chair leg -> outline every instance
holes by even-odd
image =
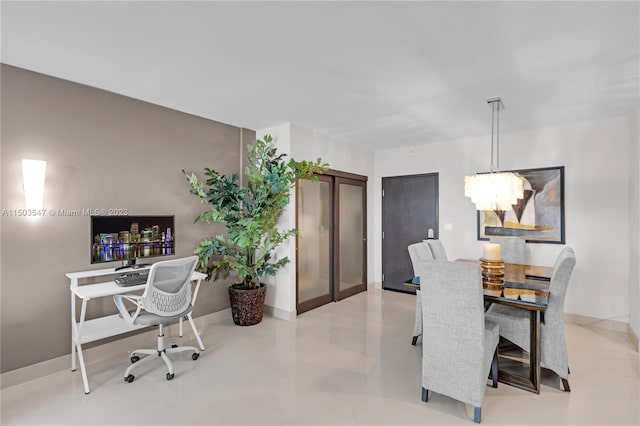
[[[476,423],[480,423],[481,421],[481,407],[474,407],[474,422]]]
[[[422,387],[422,400],[423,402],[427,402],[428,400],[428,390],[426,388]]]
[[[165,351],[159,352],[162,359],[165,363],[169,374],[174,374],[174,369],[172,361],[170,360]]]
[[[562,384],[565,392],[570,392],[570,390],[569,383],[567,379],[561,378]]]
[[[153,354],[149,354],[149,355],[140,359],[134,363],[133,363],[125,370],[124,377],[126,378],[132,373],[134,369],[153,360],[155,360],[158,356],[158,354],[154,351],[153,350]],[[137,350],[136,353],[144,353],[143,350]]]
[[[493,388],[497,388],[498,386],[498,349],[496,346],[496,348],[492,362],[491,367],[492,384]]]
[[[191,351],[195,354],[200,354],[200,353],[199,349],[193,346],[177,346],[177,345],[170,348],[165,349],[165,352],[168,354],[183,352],[187,351]]]

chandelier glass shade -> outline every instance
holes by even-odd
[[[509,211],[513,209],[513,205],[517,204],[519,199],[523,198],[523,194],[524,188],[522,180],[516,175],[510,172],[490,172],[492,173],[477,174],[465,176],[465,196],[470,197],[477,210],[494,210]]]
[[[508,211],[513,210],[513,206],[517,204],[519,199],[523,199],[524,189],[524,185],[522,179],[512,172],[506,172],[494,171],[494,121],[496,124],[496,166],[499,167],[499,109],[504,107],[500,98],[492,98],[487,101],[492,107],[491,161],[490,173],[479,173],[465,176],[465,196],[469,197],[476,206],[477,210],[492,210]]]

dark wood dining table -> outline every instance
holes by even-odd
[[[484,295],[485,302],[505,305],[524,310],[530,313],[530,336],[529,373],[527,377],[499,368],[498,377],[499,382],[503,383],[536,393],[540,393],[541,325],[541,316],[546,308],[548,301],[550,279],[553,271],[551,267],[534,265],[505,263],[504,277],[505,285],[500,295]],[[420,289],[420,277],[414,277],[404,282],[408,287]],[[480,264],[480,260],[462,259],[456,259],[457,262]]]

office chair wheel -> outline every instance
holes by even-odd
[[[132,356],[130,358],[131,363],[135,363],[139,361],[140,359],[140,357],[136,355]]]
[[[171,348],[176,348],[179,346],[175,343],[172,343],[171,346]]]
[[[194,361],[198,359],[200,354],[198,353],[193,353],[192,356],[192,360],[194,360]]]
[[[134,381],[134,376],[131,374],[128,375],[128,376],[124,378],[124,381],[128,383],[130,383]]]
[[[167,373],[166,376],[167,380],[171,380],[173,379],[175,375],[171,373]]]

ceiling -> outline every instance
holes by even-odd
[[[501,133],[627,114],[640,105],[640,2],[171,2],[1,2],[1,62],[118,93],[225,123],[257,130],[290,121],[340,140],[373,149],[409,146],[488,134],[491,124],[491,109],[486,103],[487,98],[501,96],[506,108],[501,114]]]

